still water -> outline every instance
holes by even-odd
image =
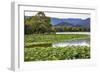
[[[90,39],[76,39],[78,40],[73,40],[61,42],[53,43],[52,46],[55,47],[59,47],[72,46],[72,45],[77,46],[90,46]]]

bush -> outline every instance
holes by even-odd
[[[26,34],[33,34],[34,31],[32,25],[24,25],[24,29],[25,27],[24,32]]]
[[[36,47],[51,47],[52,45],[52,43],[40,42],[42,43],[38,42],[34,42],[36,43],[28,43],[23,46],[27,48]]]

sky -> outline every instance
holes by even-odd
[[[59,13],[55,12],[44,12],[46,16],[50,17],[63,18],[78,18],[85,19],[90,18],[90,14],[86,14],[82,13],[78,14],[80,13],[69,13],[65,12],[67,13],[63,12],[65,13],[57,12]],[[24,12],[25,16],[33,16],[37,14],[39,12],[26,11],[25,10],[25,14]]]

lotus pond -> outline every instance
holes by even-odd
[[[68,41],[74,40],[85,39],[89,39],[90,36],[89,35],[81,34],[34,34],[30,35],[25,35],[24,40],[24,48],[25,46],[24,51],[24,61],[38,61],[53,60],[62,60],[77,59],[89,59],[90,57],[90,46],[82,45],[72,46],[74,45],[69,46],[59,47],[53,47],[53,43],[64,42],[67,40]]]

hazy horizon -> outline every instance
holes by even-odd
[[[54,13],[44,12],[47,17],[56,18],[63,19],[61,18],[66,19],[64,18],[68,19],[72,18],[75,19],[73,18],[77,19],[75,18],[80,19],[85,19],[90,18],[90,14],[76,14],[72,13],[74,14],[70,13]],[[34,16],[39,12],[25,12],[24,15],[27,16]]]

